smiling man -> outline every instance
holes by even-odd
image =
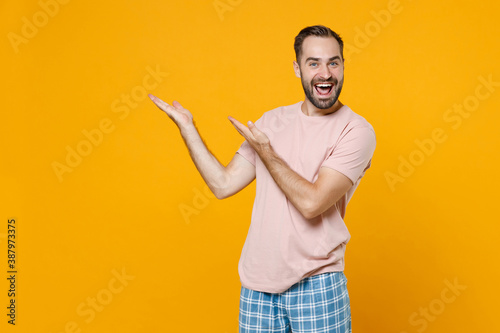
[[[344,76],[343,42],[335,32],[325,26],[312,26],[302,30],[295,39],[296,60],[293,65],[296,76],[300,78],[305,94],[305,101],[268,111],[254,123],[248,121],[248,127],[229,117],[232,124],[246,140],[227,166],[223,166],[208,150],[194,125],[192,114],[175,101],[172,106],[151,95],[152,101],[176,123],[198,170],[213,193],[220,199],[233,195],[257,178],[256,196],[250,226],[239,263],[239,272],[242,285],[239,316],[240,332],[312,332],[316,333],[351,332],[350,302],[344,272],[344,254],[350,235],[344,221],[346,207],[365,172],[370,167],[375,145],[375,135],[371,124],[339,101]]]

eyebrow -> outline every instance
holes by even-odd
[[[305,60],[306,64],[308,61],[320,61],[321,59],[322,58],[309,57]],[[328,61],[339,60],[340,60],[340,56],[336,56],[329,58]]]

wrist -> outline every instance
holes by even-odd
[[[186,124],[180,125],[178,125],[179,130],[182,136],[189,136],[193,134],[198,132],[194,122],[191,122]]]
[[[255,149],[261,160],[265,161],[269,161],[275,158],[276,155],[270,144],[266,144],[264,145],[260,145]]]

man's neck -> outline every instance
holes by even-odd
[[[322,116],[330,114],[335,112],[339,110],[343,105],[340,101],[341,100],[337,100],[335,104],[331,107],[327,109],[320,109],[316,107],[306,98],[304,102],[301,107],[302,112],[307,116]]]

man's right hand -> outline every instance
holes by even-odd
[[[219,200],[230,196],[238,192],[254,180],[256,176],[255,166],[239,154],[235,154],[230,162],[227,166],[222,165],[212,153],[207,148],[194,124],[192,114],[181,106],[181,104],[175,101],[170,105],[153,95],[149,94],[150,99],[173,120],[178,127],[193,161],[201,175],[210,189]]]
[[[150,99],[156,104],[156,106],[166,113],[174,122],[178,126],[180,130],[186,129],[188,127],[193,125],[193,117],[191,113],[183,107],[178,101],[174,101],[172,106],[168,104],[159,98],[151,94],[149,94]]]

